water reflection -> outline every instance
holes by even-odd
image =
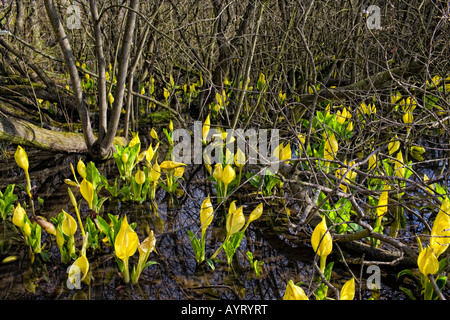
[[[104,217],[109,213],[127,215],[129,222],[138,222],[137,233],[142,241],[151,228],[156,234],[158,255],[152,253],[149,259],[159,263],[144,270],[137,286],[125,286],[119,274],[112,248],[108,248],[94,255],[87,251],[92,273],[92,279],[90,285],[82,284],[81,290],[69,290],[66,284],[68,266],[61,264],[59,251],[54,241],[42,238],[50,255],[50,261],[31,265],[27,250],[20,238],[20,233],[0,222],[0,230],[4,230],[3,241],[4,250],[0,252],[0,261],[10,255],[18,255],[17,261],[0,265],[0,299],[151,299],[256,299],[260,300],[281,299],[289,279],[309,285],[314,274],[311,264],[313,253],[308,243],[293,242],[272,230],[271,225],[278,214],[266,209],[260,220],[251,224],[231,266],[217,263],[214,271],[205,265],[197,266],[187,231],[198,232],[200,206],[205,197],[213,194],[211,185],[204,180],[203,169],[193,166],[186,171],[184,186],[185,196],[171,204],[167,200],[165,192],[160,189],[157,194],[159,221],[148,202],[141,204],[109,201],[105,203]],[[72,212],[67,192],[67,186],[63,181],[71,176],[69,164],[78,162],[78,156],[55,155],[29,152],[32,183],[36,188],[35,193],[44,199],[44,204],[36,204],[39,214],[49,219],[58,215],[62,209]],[[224,239],[223,228],[224,206],[217,206],[214,200],[216,221],[207,232],[206,257],[211,256]],[[9,183],[21,184],[23,179],[13,165],[13,158],[3,165],[0,185],[2,189]],[[246,251],[252,252],[255,259],[263,262],[261,275],[257,278],[247,259]],[[110,161],[99,165],[99,171],[109,178],[117,176],[114,163]],[[87,205],[81,205],[81,213],[83,220],[89,213]],[[337,272],[333,277],[333,281],[340,281],[340,276]],[[76,247],[81,248],[81,239],[77,238]],[[226,261],[225,254],[221,253],[219,257]],[[138,261],[136,254],[131,263]],[[11,239],[7,245],[5,239]],[[251,212],[245,211],[246,217]]]

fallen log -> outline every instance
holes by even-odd
[[[87,146],[83,134],[79,133],[49,130],[20,119],[6,115],[2,112],[0,112],[0,141],[4,141],[18,145],[34,147],[43,150],[53,152],[74,153],[83,154],[88,152]],[[114,143],[117,144],[124,145],[124,141],[122,137],[116,137]]]

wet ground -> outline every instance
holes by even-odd
[[[185,196],[169,206],[166,194],[161,188],[157,194],[159,213],[163,223],[156,221],[149,204],[106,202],[104,213],[127,215],[129,222],[138,222],[137,231],[141,240],[145,237],[146,230],[153,229],[157,239],[156,246],[159,254],[152,253],[149,259],[158,262],[145,270],[136,286],[124,285],[120,275],[111,249],[105,246],[97,253],[87,252],[93,277],[89,286],[85,284],[78,290],[70,290],[66,284],[68,266],[61,263],[59,250],[54,240],[44,235],[42,240],[50,254],[50,260],[44,263],[38,259],[31,265],[27,247],[10,222],[0,222],[0,261],[9,256],[16,256],[17,260],[7,263],[0,263],[0,299],[106,299],[110,300],[125,299],[252,299],[265,300],[282,299],[288,281],[303,282],[305,291],[310,292],[316,286],[312,263],[314,256],[308,237],[288,237],[276,232],[277,226],[283,227],[285,214],[275,208],[265,209],[260,221],[250,224],[232,265],[216,264],[216,269],[212,270],[206,265],[197,266],[187,230],[198,231],[200,206],[207,194],[213,194],[211,185],[204,180],[204,169],[192,166],[186,170],[182,185],[185,190]],[[30,161],[30,173],[35,194],[44,200],[43,204],[36,203],[36,213],[48,219],[57,216],[63,209],[73,214],[64,179],[71,178],[70,163],[76,165],[79,156],[74,155],[52,154],[27,148]],[[9,183],[24,184],[23,173],[14,162],[14,149],[4,152],[0,165],[0,190],[4,189]],[[405,295],[398,291],[394,273],[382,272],[380,299],[406,299]],[[216,212],[215,226],[208,229],[206,255],[211,256],[224,238],[220,215],[223,207]],[[339,258],[330,256],[329,261],[336,259],[331,281],[338,288],[351,277],[347,267],[339,262]],[[361,290],[357,289],[356,298],[368,299],[371,295],[365,284],[368,275],[358,264],[351,271],[362,279]],[[246,257],[246,251],[251,251],[255,259],[264,262],[260,276],[256,276]],[[109,178],[115,177],[115,163],[111,161],[96,166],[100,172]],[[244,195],[238,194],[239,202],[250,205]],[[88,214],[87,205],[82,205],[82,219]],[[81,247],[79,236],[77,248]],[[213,206],[217,204],[212,196]],[[26,199],[22,191],[21,198]],[[226,261],[224,255],[218,255]]]

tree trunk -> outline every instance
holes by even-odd
[[[4,113],[0,112],[0,140],[24,146],[31,146],[43,150],[55,152],[80,153],[87,153],[87,148],[83,134],[67,132],[59,132],[42,128],[29,122],[12,117],[7,117]]]
[[[24,146],[29,146],[44,150],[53,152],[76,153],[87,153],[88,149],[84,137],[82,133],[76,133],[50,130],[42,128],[31,123],[20,119],[5,115],[4,113],[0,112],[0,141],[4,141]],[[125,146],[125,142],[123,138],[119,137],[115,137],[114,144]]]

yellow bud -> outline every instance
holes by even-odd
[[[14,212],[12,220],[13,224],[20,228],[22,228],[23,227],[24,221],[26,214],[25,210],[21,207],[20,203],[18,203],[18,204],[14,210]]]
[[[82,158],[80,158],[77,164],[77,171],[80,175],[82,178],[86,178],[86,167],[84,163],[81,159]]]
[[[324,156],[325,160],[333,160],[335,157],[338,150],[338,143],[335,137],[335,136],[333,132],[328,138],[325,144],[324,151]]]
[[[217,163],[214,168],[213,177],[218,181],[222,179],[223,171],[223,167],[221,163]]]
[[[227,185],[233,181],[236,177],[236,173],[234,169],[231,165],[227,164],[223,170],[221,179],[224,184]]]
[[[149,174],[149,177],[152,182],[155,182],[160,178],[161,174],[161,169],[158,163],[156,161],[155,163],[151,168],[151,170]]]
[[[159,140],[158,137],[158,136],[154,128],[152,128],[150,134],[153,139]]]
[[[56,230],[56,241],[59,248],[60,248],[64,245],[65,241],[64,237],[62,233],[58,227]]]
[[[31,226],[29,222],[30,221],[27,221],[24,226],[24,232],[27,237],[30,237],[31,235],[32,229],[31,231]]]
[[[145,174],[143,171],[139,170],[138,171],[135,175],[135,179],[136,181],[139,185],[143,185],[144,184],[146,179]]]
[[[92,209],[92,204],[94,197],[94,189],[92,183],[88,181],[85,179],[84,178],[80,185],[80,191],[83,197],[88,203],[90,209]]]
[[[346,282],[343,286],[341,290],[340,296],[340,300],[353,300],[355,293],[355,281],[353,277],[351,279]]]
[[[111,92],[109,92],[108,97],[110,104],[113,105],[114,101],[114,97]]]
[[[154,155],[154,151],[151,145],[150,145],[146,152],[145,157],[148,163],[151,163],[151,159],[152,160]]]
[[[314,230],[311,239],[311,243],[314,250],[320,257],[326,257],[331,253],[332,249],[332,238],[330,233],[327,229],[326,220],[325,215],[322,219],[321,223],[318,224]]]
[[[207,228],[211,223],[213,221],[214,215],[214,210],[211,203],[210,199],[208,196],[203,202],[201,206],[200,215],[200,220],[202,232],[202,238],[203,238]]]
[[[249,223],[253,221],[258,219],[262,214],[263,210],[263,203],[260,203],[251,213],[248,220],[249,222]]]
[[[202,140],[204,144],[206,144],[206,140],[208,136],[208,134],[210,130],[210,116],[209,113],[205,121],[204,122],[202,129]]]
[[[242,228],[245,224],[245,218],[243,212],[243,208],[242,206],[230,213],[227,218],[226,225],[227,234],[230,235],[234,234],[242,229]]]
[[[74,218],[66,212],[63,210],[64,215],[64,219],[61,226],[61,229],[64,234],[69,237],[74,235],[77,229],[77,224]]]
[[[124,165],[125,164],[126,164],[128,160],[129,157],[127,153],[123,153],[121,159]]]
[[[237,167],[242,168],[244,165],[246,161],[246,159],[245,155],[239,148],[235,154],[234,161]]]
[[[24,171],[28,171],[29,165],[28,157],[24,149],[19,145],[16,150],[15,155],[15,160],[19,167],[23,169]]]

